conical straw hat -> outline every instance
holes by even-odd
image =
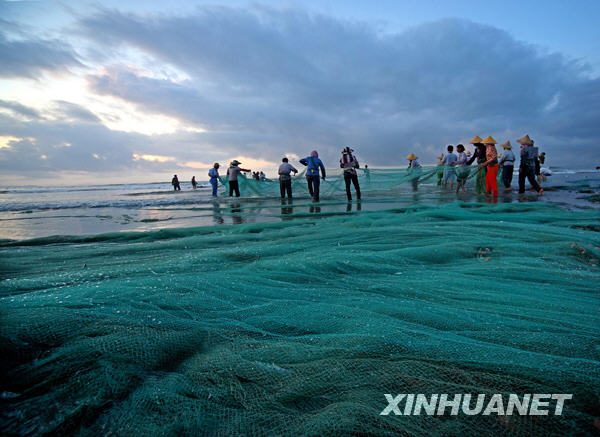
[[[503,143],[501,146],[505,149],[512,149],[512,147],[510,141],[506,141],[508,142]]]
[[[406,157],[407,160],[415,160],[419,158],[412,153],[407,156]]]
[[[525,135],[525,136],[517,140],[517,142],[523,145],[532,145],[533,143],[533,142],[529,136],[530,135]]]
[[[479,136],[475,136],[470,142],[470,144],[472,144],[481,143],[482,141],[482,140]]]
[[[481,141],[482,143],[487,144],[497,144],[496,140],[491,137],[492,136],[488,136],[487,138]]]

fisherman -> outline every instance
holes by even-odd
[[[174,191],[179,191],[181,190],[179,181],[177,175],[174,175],[173,179],[172,177],[172,183],[171,181],[173,188],[174,186]]]
[[[513,176],[514,168],[515,155],[512,151],[512,147],[510,141],[506,141],[502,146],[504,150],[499,162],[500,167],[502,167],[502,180],[505,187],[505,191],[512,191],[511,184]]]
[[[191,182],[193,189],[196,190],[197,188],[197,183],[195,177],[196,176],[193,176]]]
[[[496,142],[490,135],[485,140],[481,141],[486,145],[486,160],[480,164],[481,168],[485,167],[487,170],[485,182],[486,186],[486,194],[493,194],[493,198],[498,196],[497,183],[498,161],[498,154],[495,146]]]
[[[318,152],[314,149],[310,154],[310,156],[300,160],[300,163],[307,166],[306,178],[307,180],[309,192],[314,201],[317,202],[319,201],[319,189],[320,185],[319,174],[319,168],[322,173],[322,179],[325,180],[326,178],[326,173],[325,168],[322,162],[318,157]]]
[[[219,179],[219,175],[218,170],[220,166],[220,164],[218,163],[214,163],[213,167],[209,170],[208,174],[210,178],[210,182],[212,186],[212,195],[213,197],[217,197],[217,190]]]
[[[264,172],[262,171],[260,171],[259,174],[259,180],[264,181],[266,180],[266,176]]]
[[[466,166],[468,158],[463,144],[457,144],[457,157],[456,166],[457,184],[456,193],[458,193],[461,187],[464,194],[466,192],[465,185],[467,179],[470,171],[468,166]]]
[[[471,165],[476,158],[478,164],[483,163],[486,159],[486,147],[483,145],[482,140],[479,136],[475,136],[470,142],[470,144],[473,144],[475,148],[474,152],[470,159],[467,161],[466,165]],[[485,183],[486,177],[486,171],[487,171],[485,167],[480,167],[476,175],[476,193],[481,194],[485,192],[486,187]]]
[[[405,157],[408,161],[409,159],[408,172],[410,174],[417,171],[415,170],[421,167],[421,166],[418,161],[417,162],[418,157],[412,153]],[[417,175],[411,179],[411,182],[413,191],[417,191],[418,190],[418,186],[419,176]]]
[[[539,184],[541,185],[541,183],[546,181],[547,180],[546,175],[548,169],[542,168],[545,162],[545,152],[542,152],[538,157],[539,166],[539,170],[537,173],[537,179]]]
[[[541,197],[543,190],[537,182],[535,176],[535,167],[536,153],[533,145],[534,143],[528,135],[525,136],[516,141],[523,146],[521,150],[519,173],[519,193],[522,194],[525,192],[525,179],[527,178],[532,186],[538,193]]]
[[[230,164],[230,166],[227,171],[229,178],[229,197],[232,197],[235,191],[236,197],[240,197],[239,185],[238,180],[238,176],[240,172],[248,172],[252,171],[248,169],[243,169],[239,167],[240,162],[234,159]]]
[[[448,181],[450,181],[450,189],[452,189],[456,175],[454,167],[456,164],[457,159],[457,155],[453,153],[454,148],[453,145],[448,145],[447,148],[448,154],[442,159],[442,164],[444,164],[443,181],[443,189],[447,188]]]
[[[288,161],[288,157],[284,157],[278,171],[280,184],[280,190],[281,198],[284,199],[287,192],[288,199],[292,199],[292,192],[291,177],[290,173],[298,174],[298,170],[291,165]]]
[[[340,159],[340,166],[343,170],[343,174],[346,190],[347,197],[348,201],[352,201],[352,197],[350,189],[350,185],[351,181],[354,186],[356,193],[357,199],[360,200],[361,198],[361,193],[356,170],[359,166],[358,161],[352,152],[355,151],[349,147],[345,147],[342,152],[342,155]]]

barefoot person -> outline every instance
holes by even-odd
[[[418,157],[412,153],[405,157],[409,161],[408,170],[409,174],[410,174],[417,171],[416,169],[420,168],[421,166],[418,161],[417,162]],[[417,175],[411,179],[411,182],[413,191],[417,191],[418,189],[419,176]]]
[[[240,162],[234,159],[230,164],[230,166],[227,171],[229,178],[229,197],[232,197],[235,191],[236,197],[240,197],[238,178],[239,173],[244,172],[248,172],[252,171],[248,169],[243,169],[239,167]]]
[[[516,141],[522,145],[520,157],[519,178],[519,193],[522,194],[525,192],[525,179],[528,179],[531,185],[538,193],[538,195],[542,195],[543,190],[537,182],[535,176],[536,156],[536,152],[533,146],[534,143],[528,135],[525,136]]]
[[[218,163],[214,163],[213,167],[209,170],[208,174],[210,178],[210,182],[212,187],[212,195],[213,197],[217,197],[217,190],[219,179],[219,175],[218,170],[220,166],[220,164]]]
[[[475,146],[475,151],[467,163],[467,165],[471,165],[476,158],[478,164],[485,162],[486,158],[486,149],[482,142],[483,140],[478,136],[476,136],[469,142]],[[476,193],[481,194],[485,192],[486,186],[485,188],[486,168],[481,166],[477,173],[476,178]]]
[[[447,153],[442,160],[442,164],[444,164],[443,179],[443,188],[446,189],[447,187],[448,181],[450,181],[450,188],[452,191],[456,175],[454,166],[456,165],[457,155],[453,153],[454,148],[453,145],[447,145]]]
[[[485,182],[486,184],[486,194],[493,194],[493,198],[498,196],[497,184],[498,160],[498,155],[495,147],[496,141],[489,135],[485,140],[481,141],[486,145],[486,160],[479,166],[487,169]]]
[[[309,192],[314,201],[317,202],[320,200],[319,195],[320,184],[319,171],[321,171],[323,180],[326,180],[326,173],[325,168],[322,162],[318,157],[318,152],[314,149],[309,156],[300,160],[300,163],[307,166],[306,178],[307,180]]]
[[[360,200],[361,198],[361,193],[356,169],[360,167],[357,159],[353,154],[353,149],[350,149],[350,147],[345,147],[342,152],[342,156],[340,159],[340,166],[343,170],[343,174],[346,190],[347,197],[348,201],[352,201],[352,197],[350,189],[350,185],[351,181],[354,186],[356,193],[357,199]]]
[[[292,196],[291,173],[297,174],[298,170],[289,163],[287,157],[284,157],[280,166],[278,170],[280,185],[280,194],[282,199],[284,199],[287,192],[287,197],[291,200]]]
[[[456,192],[457,194],[462,187],[462,193],[466,193],[465,184],[469,176],[470,168],[466,165],[468,158],[465,152],[464,144],[457,144],[457,156],[456,167],[457,185]]]
[[[502,169],[502,181],[505,187],[505,191],[509,191],[512,190],[511,185],[514,169],[515,156],[512,151],[512,147],[510,141],[508,141],[502,144],[504,151],[500,159],[499,164]]]

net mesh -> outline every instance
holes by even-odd
[[[187,434],[230,435],[435,434],[581,434],[594,432],[600,403],[598,260],[600,256],[597,211],[568,211],[552,205],[537,203],[489,205],[457,202],[440,206],[422,205],[354,215],[219,227],[116,234],[91,237],[58,237],[0,244],[0,332],[2,384],[0,427],[4,434],[156,435]],[[387,403],[383,393],[574,393],[562,416],[379,416]],[[391,187],[399,178],[390,177]]]

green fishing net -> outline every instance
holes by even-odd
[[[446,167],[451,172],[459,172],[462,178],[470,179],[478,173],[478,168],[469,166],[458,167],[444,166],[422,167],[403,169],[357,169],[361,191],[385,191],[394,189],[415,180],[417,184],[426,182],[431,183],[430,179],[435,175],[442,176]],[[279,194],[279,181],[270,179],[260,180],[249,178],[242,174],[238,174],[238,181],[241,194],[264,197]],[[322,196],[331,196],[345,191],[345,183],[342,171],[333,172],[329,171],[326,180],[321,181],[320,189]],[[305,175],[305,169],[297,175],[291,177],[293,191],[304,193],[308,191]],[[224,186],[221,195],[229,195],[229,178],[227,176],[219,179]]]
[[[466,434],[470,435],[593,434],[599,413],[600,374],[599,272],[600,241],[597,210],[572,212],[550,204],[534,203],[488,205],[456,202],[438,206],[417,205],[385,211],[254,224],[80,237],[57,237],[0,244],[0,342],[2,365],[0,429],[4,435],[399,435]],[[574,393],[561,416],[379,416],[387,403],[383,393]],[[389,187],[398,183],[399,177],[389,175]],[[426,169],[401,176],[427,175]]]

